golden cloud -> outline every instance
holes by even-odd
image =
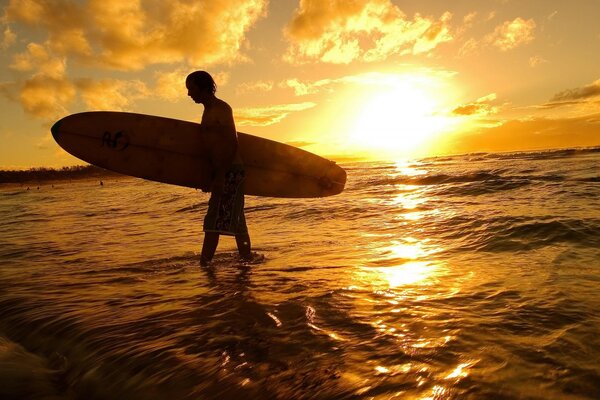
[[[66,107],[74,101],[76,94],[76,89],[74,85],[66,79],[46,76],[42,75],[37,75],[32,78],[27,80],[21,88],[20,97],[20,101],[25,111],[37,117],[48,119],[54,119],[66,113]]]
[[[383,60],[392,55],[428,53],[440,44],[452,40],[448,25],[452,14],[446,13],[437,21],[417,14],[413,20],[407,19],[403,12],[389,0],[358,0],[354,1],[336,0],[327,1],[313,0],[301,0],[293,18],[285,31],[290,45],[284,58],[291,63],[318,60],[331,63],[346,64],[358,59],[369,62]]]
[[[310,102],[305,102],[303,103],[276,105],[253,108],[245,108],[234,110],[236,124],[240,126],[268,126],[278,123],[288,116],[292,113],[306,110],[315,107],[317,104]]]
[[[186,96],[185,80],[190,71],[179,69],[174,71],[155,73],[155,85],[153,93],[166,100],[174,102]]]
[[[7,49],[15,43],[16,39],[16,34],[7,26],[4,30],[2,34],[2,38],[0,42],[0,49],[6,50]]]
[[[266,11],[267,0],[221,0],[206,2],[190,2],[182,0],[161,1],[157,0],[134,1],[108,0],[89,0],[81,4],[66,0],[45,1],[41,0],[11,0],[5,10],[8,21],[41,28],[47,32],[47,47],[61,56],[72,56],[90,65],[123,70],[138,70],[152,64],[163,63],[187,62],[194,65],[224,63],[243,58],[240,51],[246,32]]]
[[[26,26],[44,29],[48,35],[48,46],[51,50],[59,52],[63,55],[90,55],[91,47],[85,32],[90,26],[85,11],[83,7],[71,1],[61,0],[50,2],[39,0],[11,0],[5,9],[6,18],[8,22],[21,23]]]
[[[359,74],[343,76],[338,78],[327,79],[323,79],[315,81],[301,81],[295,78],[286,80],[280,83],[279,87],[286,88],[288,87],[293,89],[296,96],[302,96],[317,93],[321,91],[335,91],[335,85],[357,85],[371,87],[378,86],[387,88],[394,87],[403,87],[408,81],[412,81],[416,82],[420,80],[419,73],[423,73],[427,76],[435,79],[439,78],[444,79],[454,76],[456,73],[452,71],[424,69],[415,73],[409,73],[405,74],[401,73],[396,74],[392,73],[371,72]]]
[[[66,61],[64,57],[58,57],[51,54],[48,51],[44,46],[36,43],[29,43],[27,46],[27,51],[16,55],[10,67],[13,69],[20,71],[30,71],[34,70],[39,74],[57,79],[60,79],[64,77],[66,68]]]
[[[82,99],[88,108],[95,110],[106,110],[121,111],[125,110],[131,105],[133,101],[148,96],[150,92],[144,83],[138,80],[130,81],[111,79],[100,80],[82,79],[75,82]]]
[[[531,42],[535,39],[534,31],[537,25],[533,19],[525,20],[520,16],[511,21],[506,21],[495,28],[493,32],[486,35],[481,39],[471,38],[465,41],[458,52],[459,57],[463,57],[475,53],[481,48],[488,46],[494,46],[503,51],[508,51]],[[538,56],[530,58],[530,66],[534,67],[546,61]],[[461,34],[471,26],[473,18],[469,18],[468,24],[465,16],[465,23],[458,33]],[[495,13],[491,13],[485,21],[489,21],[495,17]]]
[[[572,100],[583,100],[598,96],[600,96],[600,78],[594,82],[588,85],[578,88],[565,90],[560,92],[553,96],[551,102],[567,101]]]
[[[464,43],[461,47],[458,52],[458,57],[463,57],[467,55],[475,52],[478,48],[480,44],[479,43],[476,39],[472,38],[471,38],[464,42]]]
[[[34,28],[45,36],[37,43],[30,43],[11,56],[10,68],[21,74],[16,82],[3,83],[0,92],[3,96],[20,102],[24,110],[40,118],[53,118],[58,114],[67,112],[67,108],[79,95],[88,107],[99,109],[124,109],[131,106],[131,102],[151,92],[138,81],[72,79],[67,76],[67,64],[76,61],[88,66],[111,69],[132,70],[141,69],[153,64],[183,62],[205,65],[230,62],[244,58],[240,50],[245,38],[245,34],[255,21],[265,14],[268,0],[219,0],[203,2],[190,2],[182,0],[134,0],[126,2],[118,0],[89,0],[78,2],[67,0],[9,0],[3,10],[2,24],[6,24],[0,45],[4,48],[15,44],[16,36],[7,24],[23,29]],[[173,101],[186,93],[181,79],[190,71],[177,70],[177,76],[173,73],[157,76],[153,94]],[[228,80],[225,74],[214,76],[221,82]]]
[[[543,57],[539,55],[535,55],[535,56],[530,57],[529,62],[530,67],[534,68],[542,64],[548,63],[548,60],[544,59]]]
[[[236,93],[239,94],[250,92],[268,92],[272,90],[275,84],[271,81],[257,81],[255,82],[243,83],[239,85],[236,89]]]
[[[329,79],[321,80],[314,82],[303,82],[295,78],[293,78],[280,83],[279,87],[288,87],[293,89],[296,96],[303,96],[314,93],[318,92],[319,88],[327,85],[333,82],[333,81]]]
[[[480,116],[478,117],[486,116],[497,113],[499,108],[491,104],[497,97],[495,93],[492,93],[488,95],[480,98],[470,103],[459,106],[452,110],[452,114],[459,116]]]
[[[506,21],[495,29],[493,33],[489,35],[486,39],[487,42],[491,43],[503,51],[507,51],[528,43],[534,40],[534,32],[536,25],[535,21],[532,19],[525,20],[522,18],[518,17],[511,21]]]

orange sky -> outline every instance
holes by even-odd
[[[0,2],[0,141],[0,167],[60,166],[82,163],[61,150],[51,138],[48,127],[63,115],[90,110],[120,110],[198,121],[203,110],[187,98],[183,80],[190,71],[201,68],[212,72],[219,85],[218,95],[234,107],[238,130],[298,145],[319,154],[333,156],[365,156],[389,159],[436,154],[600,145],[600,24],[600,2],[593,0],[567,2],[560,0],[465,0],[461,2],[368,0],[270,0],[212,0],[198,1],[146,0],[134,1],[106,0],[13,0]]]

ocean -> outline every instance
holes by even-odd
[[[63,181],[31,186],[8,185],[0,187],[0,399],[599,399],[600,395],[600,148],[498,154],[484,153],[394,162],[361,162],[342,164],[349,174],[345,192],[322,200],[246,197],[246,215],[254,249],[265,259],[247,264],[238,259],[233,238],[223,237],[211,268],[199,267],[203,219],[209,195],[194,190],[125,177],[90,180]]]

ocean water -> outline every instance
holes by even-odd
[[[65,181],[30,189],[13,185],[0,188],[0,399],[573,399],[600,398],[600,152],[599,148],[506,154],[479,154],[412,161],[344,164],[348,172],[347,189],[340,195],[323,199],[280,199],[247,197],[246,212],[254,248],[265,260],[245,264],[237,258],[234,239],[222,238],[213,267],[200,268],[199,257],[207,195],[197,191],[130,178],[106,179],[102,187],[97,180]]]

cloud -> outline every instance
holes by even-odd
[[[268,126],[278,123],[288,116],[292,113],[306,110],[315,107],[317,104],[310,102],[306,102],[302,103],[277,105],[253,108],[242,108],[234,111],[235,117],[236,125],[241,126]]]
[[[301,0],[292,20],[286,29],[286,35],[290,43],[285,58],[288,62],[295,63],[318,60],[329,63],[346,64],[356,60],[369,62],[384,60],[393,55],[428,53],[442,43],[452,40],[448,24],[451,18],[451,13],[444,13],[438,21],[418,14],[412,20],[408,19],[402,11],[389,0],[357,0],[353,1],[337,0],[324,1],[316,0]]]
[[[122,111],[127,109],[135,100],[146,97],[151,93],[144,83],[138,80],[130,81],[111,79],[100,80],[84,79],[76,80],[76,86],[83,101],[89,109],[98,110],[105,110]]]
[[[30,77],[11,82],[5,82],[0,85],[0,94],[12,101],[18,101],[25,112],[42,119],[51,120],[65,114],[69,105],[75,101],[77,91],[75,86],[66,76],[66,58],[55,56],[46,46],[36,43],[29,43],[24,52],[15,55],[13,62],[9,67],[13,70],[30,74]],[[27,18],[35,18],[35,8],[30,8],[31,2],[24,2],[22,11]]]
[[[472,25],[476,18],[478,13],[476,12],[470,12],[472,13],[466,14],[463,18],[463,24],[468,27],[469,27]]]
[[[499,109],[491,104],[497,97],[495,93],[485,96],[478,99],[473,102],[459,106],[452,110],[452,114],[458,116],[488,116],[492,114],[496,114]]]
[[[35,147],[40,150],[46,150],[50,148],[54,144],[54,140],[52,135],[49,129],[47,129],[45,134],[35,143]]]
[[[36,75],[26,81],[21,88],[19,98],[22,106],[25,111],[37,117],[47,119],[54,119],[66,113],[66,107],[74,101],[76,96],[76,89],[74,85],[65,78],[40,75]]]
[[[461,47],[458,52],[458,57],[463,57],[469,54],[474,53],[480,46],[480,42],[473,38],[471,38],[464,42],[464,43]]]
[[[39,74],[57,79],[61,79],[65,76],[66,64],[66,59],[63,57],[58,57],[50,53],[45,46],[35,43],[29,43],[25,52],[16,55],[10,67],[11,68],[18,71],[34,71]]]
[[[272,90],[275,84],[271,81],[257,81],[255,82],[243,83],[239,85],[236,89],[236,94],[241,94],[249,92],[268,92]]]
[[[280,82],[279,87],[284,88],[292,88],[296,96],[303,96],[317,93],[324,90],[333,90],[333,85],[346,84],[352,84],[367,85],[371,86],[376,85],[389,87],[387,86],[398,84],[399,76],[388,74],[374,72],[376,73],[368,73],[344,76],[339,78],[316,80],[318,81],[302,81],[296,78],[290,79]]]
[[[458,52],[458,57],[463,57],[467,55],[475,53],[481,48],[488,46],[494,46],[503,51],[511,50],[528,43],[535,39],[534,33],[536,25],[534,19],[525,20],[522,18],[518,17],[511,21],[506,21],[494,29],[494,31],[486,35],[481,39],[470,38],[464,42]],[[530,58],[530,66],[536,66],[545,61],[540,56]],[[496,14],[490,14],[487,19],[488,21],[494,18]]]
[[[40,0],[17,1],[11,0],[5,9],[7,22],[22,24],[27,27],[41,28],[47,35],[47,46],[54,52],[63,56],[73,57],[89,65],[112,69],[139,70],[151,64],[185,62],[194,65],[205,65],[227,63],[242,59],[241,48],[248,30],[266,12],[267,0],[219,0],[202,2],[151,0],[142,1],[100,0],[90,0],[80,3],[67,0],[55,0],[51,2]]]
[[[4,30],[2,34],[2,38],[0,42],[0,49],[5,50],[12,46],[15,43],[16,39],[16,34],[7,26]]]
[[[303,82],[295,78],[289,79],[279,84],[280,87],[288,87],[293,89],[296,96],[303,96],[316,93],[318,92],[320,87],[328,85],[333,81],[329,79],[321,80],[314,82]]]
[[[295,78],[286,80],[279,83],[279,87],[286,88],[288,87],[293,89],[296,96],[302,96],[317,93],[321,91],[336,91],[336,85],[357,85],[369,87],[379,87],[387,89],[395,87],[400,88],[405,88],[407,84],[421,84],[428,85],[437,80],[451,77],[455,75],[455,72],[442,70],[425,69],[425,70],[406,74],[400,73],[396,74],[392,73],[370,72],[359,74],[343,76],[338,78],[325,79],[314,81],[301,81]]]
[[[15,55],[13,62],[9,67],[16,71],[30,73],[30,77],[22,80],[3,84],[0,94],[11,100],[20,102],[24,111],[38,118],[51,120],[65,114],[69,105],[73,103],[76,97],[77,88],[66,76],[66,58],[55,56],[46,46],[35,43],[29,43],[24,52]]]
[[[550,101],[555,102],[576,101],[589,99],[600,95],[600,78],[591,84],[578,88],[565,90],[558,93],[554,95]]]
[[[16,82],[6,81],[4,82],[0,82],[0,95],[4,97],[9,100],[17,102],[19,101],[18,86]]]
[[[530,57],[529,62],[530,67],[534,68],[542,64],[548,63],[548,60],[547,60],[542,57],[538,55]]]
[[[59,52],[63,55],[71,54],[86,55],[91,54],[91,46],[85,35],[86,27],[91,27],[83,7],[71,1],[65,0],[58,0],[51,2],[39,0],[27,0],[23,1],[11,0],[5,9],[6,21],[13,23],[21,24],[25,27],[32,27],[47,32],[49,47],[53,50]]]
[[[532,19],[525,20],[522,18],[518,17],[511,21],[507,21],[496,27],[493,33],[487,36],[485,40],[503,51],[511,50],[534,40],[534,32],[536,25],[535,21]]]
[[[174,102],[185,97],[187,94],[185,87],[185,80],[190,71],[180,69],[167,72],[159,72],[155,73],[155,86],[153,92],[154,94],[163,99]]]
[[[30,42],[25,52],[16,55],[10,67],[17,71],[31,73],[30,77],[20,82],[3,82],[0,93],[10,100],[19,101],[24,111],[38,118],[48,121],[68,113],[68,108],[79,96],[88,108],[100,110],[123,110],[129,107],[133,101],[151,95],[145,84],[138,80],[130,81],[111,79],[96,80],[87,78],[71,80],[67,77],[66,60],[51,53],[45,46]]]

